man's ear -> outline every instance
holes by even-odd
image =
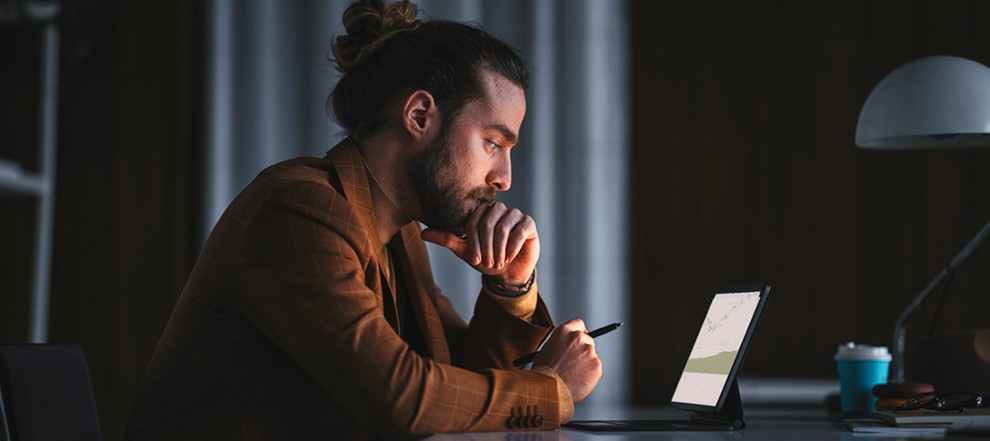
[[[409,95],[403,107],[402,120],[404,129],[414,138],[420,139],[426,136],[432,125],[438,123],[439,113],[433,97],[429,92],[422,90],[417,90]]]

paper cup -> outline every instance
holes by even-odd
[[[844,413],[873,413],[876,398],[872,393],[873,386],[887,382],[891,356],[887,347],[879,346],[858,345],[851,342],[844,345],[840,345],[835,357],[839,374],[841,406]]]

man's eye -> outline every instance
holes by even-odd
[[[501,145],[493,141],[489,140],[487,142],[486,140],[487,146],[491,149],[496,150],[501,148]]]

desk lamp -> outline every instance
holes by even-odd
[[[916,60],[900,67],[889,74],[873,89],[862,108],[857,125],[855,142],[859,148],[883,150],[934,149],[990,146],[990,68],[972,60],[951,56],[933,56]],[[907,321],[933,292],[959,269],[990,234],[989,222],[902,312],[895,325],[893,336],[891,383],[904,383],[905,326]]]

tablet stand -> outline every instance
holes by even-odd
[[[701,412],[696,412],[689,417],[693,421],[710,424],[729,426],[736,430],[745,428],[745,423],[743,419],[743,411],[737,382],[734,378],[722,407],[718,412],[711,413]]]

